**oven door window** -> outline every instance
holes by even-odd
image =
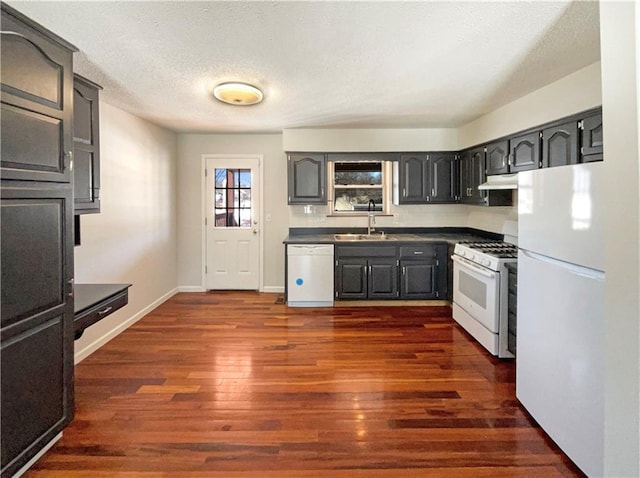
[[[499,333],[499,287],[500,277],[499,273],[485,269],[481,271],[475,270],[481,266],[470,266],[458,261],[454,260],[454,302],[485,327],[494,333]]]
[[[471,275],[464,270],[459,270],[459,288],[461,293],[483,309],[486,309],[487,305],[487,284],[483,281]]]

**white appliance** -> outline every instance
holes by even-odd
[[[334,246],[330,244],[309,244],[293,245],[289,244],[287,248],[287,302],[290,307],[322,307],[333,306],[334,296]]]
[[[510,358],[515,356],[508,349],[508,272],[504,264],[517,261],[517,249],[515,245],[503,242],[463,242],[456,244],[452,258],[454,265],[453,288],[453,304],[452,315],[455,321],[459,324],[492,354],[502,358]]]
[[[604,219],[603,162],[550,168],[519,173],[519,194],[518,319],[516,375],[516,395],[523,405],[561,449],[589,476],[602,476],[604,471],[603,459],[604,427]]]

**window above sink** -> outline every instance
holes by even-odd
[[[331,208],[331,215],[366,215],[369,211],[369,204],[372,199],[374,204],[372,210],[379,214],[387,213],[390,196],[391,165],[389,161],[374,161],[360,160],[362,161],[328,162],[329,186],[329,200]]]

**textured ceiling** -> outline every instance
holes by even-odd
[[[600,59],[598,3],[590,1],[436,2],[367,1],[349,2],[215,2],[157,1],[58,2],[10,1],[6,2],[77,46],[74,70],[103,86],[102,100],[174,131],[207,132],[270,132],[299,127],[400,128],[456,127]],[[229,106],[211,99],[210,90],[216,83],[239,79],[261,86],[266,94],[263,103],[248,107]]]

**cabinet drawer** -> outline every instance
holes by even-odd
[[[421,259],[429,257],[433,257],[435,253],[435,249],[433,245],[417,245],[413,246],[402,246],[399,248],[400,252],[400,258],[405,259],[415,258],[416,259]]]
[[[335,253],[336,257],[363,257],[367,258],[388,257],[396,257],[396,246],[336,246]]]
[[[85,329],[106,317],[127,304],[128,302],[128,290],[123,291],[100,302],[90,308],[76,314],[74,322],[76,338],[79,338]]]

